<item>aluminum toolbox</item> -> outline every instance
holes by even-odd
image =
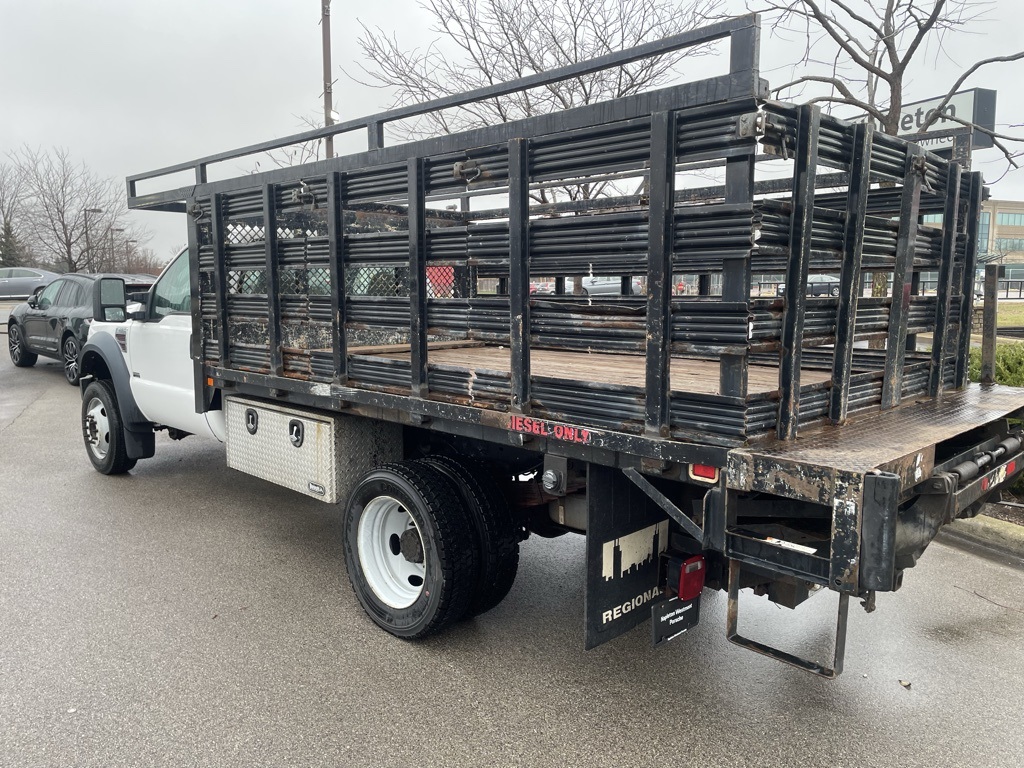
[[[402,458],[401,427],[359,417],[288,406],[250,398],[229,396],[225,398],[227,461],[229,467],[330,503],[345,502],[350,490],[362,475],[377,465]]]

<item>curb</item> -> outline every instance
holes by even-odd
[[[1012,558],[1024,564],[1024,526],[980,515],[974,518],[956,520],[942,528],[935,540],[954,546],[963,545],[967,548],[980,548],[994,554]]]

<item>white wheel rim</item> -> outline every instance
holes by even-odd
[[[425,562],[415,562],[400,550],[403,533],[409,545],[418,541],[420,554],[423,550],[422,537],[414,520],[405,507],[397,500],[388,496],[380,496],[371,500],[364,508],[359,522],[357,534],[357,552],[364,577],[377,598],[392,608],[401,609],[411,606],[422,593],[425,576]],[[411,539],[407,531],[415,533],[415,539]]]
[[[97,459],[101,460],[106,457],[110,447],[110,431],[108,415],[105,407],[99,398],[93,397],[88,403],[84,424],[84,432],[87,445],[89,449]]]

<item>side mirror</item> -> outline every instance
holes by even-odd
[[[98,321],[109,322],[123,322],[126,318],[126,305],[125,284],[123,278],[103,277],[96,282],[93,293],[93,318]]]
[[[32,295],[27,298],[27,303],[30,308],[35,309],[38,307],[38,297],[37,293]]]

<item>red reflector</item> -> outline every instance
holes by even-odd
[[[1016,464],[1015,460],[1007,463],[1006,468],[1006,473],[1009,474],[1015,472]]]
[[[987,478],[983,478],[981,483],[981,487],[983,491],[988,489],[990,483],[989,482],[989,478],[985,477]]]
[[[680,600],[689,601],[698,597],[703,590],[705,578],[705,559],[701,554],[685,560],[681,567],[678,594]]]
[[[693,475],[693,476],[706,479],[713,480],[717,479],[718,469],[712,466],[699,464],[695,464],[690,467]]]

